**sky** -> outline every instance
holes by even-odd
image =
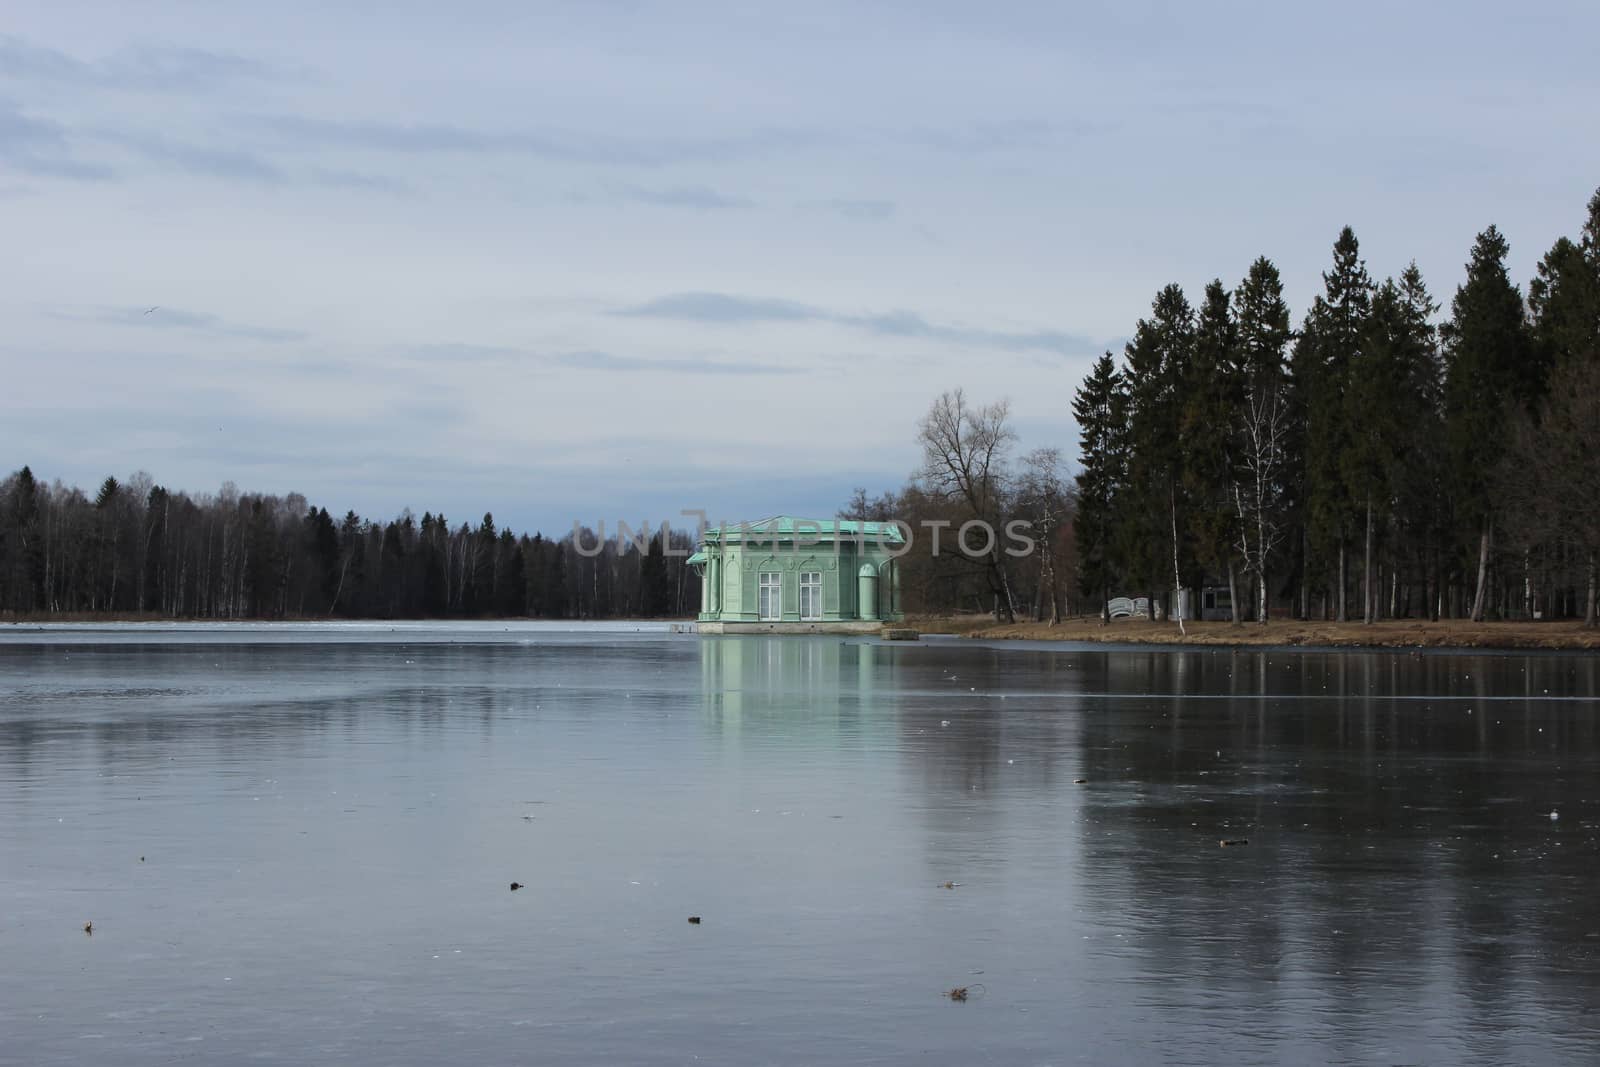
[[[28,463],[38,476],[88,487],[142,470],[171,488],[214,493],[224,482],[388,520],[407,507],[523,530],[675,519],[688,508],[731,521],[781,512],[828,516],[858,487],[898,487],[918,463],[917,422],[940,391],[961,387],[974,403],[1009,400],[1018,448],[1076,448],[1070,398],[1093,358],[1121,347],[1160,286],[1178,281],[1195,301],[1214,276],[1233,287],[1259,254],[1279,264],[1297,322],[1316,290],[1340,226],[1353,225],[1375,278],[1417,261],[1437,299],[1448,306],[1475,234],[1492,222],[1510,239],[1512,275],[1523,285],[1557,236],[1576,233],[1600,177],[1600,9],[1591,3],[1295,4],[823,3],[110,3],[7,0],[0,20],[0,475]]]

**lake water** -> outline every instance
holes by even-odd
[[[1580,1064],[1600,1053],[1600,656],[1136,649],[800,637],[696,638],[646,626],[561,628],[491,625],[0,628],[0,1062],[20,1064],[307,1063]]]

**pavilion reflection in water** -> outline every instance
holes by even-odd
[[[699,639],[703,717],[731,739],[746,734],[786,734],[795,739],[836,740],[894,734],[893,713],[898,702],[894,680],[897,669],[894,650],[884,648],[876,640],[842,640],[836,637],[756,636],[704,636]]]

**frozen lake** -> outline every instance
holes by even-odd
[[[900,645],[834,637],[692,637],[647,624],[572,628],[495,624],[0,627],[0,1062],[22,1064],[242,1062],[294,1064],[597,1063],[1559,1064],[1593,1062],[1600,1029],[1600,658],[1594,655],[1068,648],[942,640]]]

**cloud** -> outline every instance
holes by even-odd
[[[126,89],[168,92],[198,92],[240,80],[277,78],[277,74],[262,64],[237,55],[194,48],[158,46],[141,46],[122,49],[96,61],[85,61],[51,48],[34,45],[16,36],[0,37],[0,76],[16,80],[73,85],[93,88]]]
[[[344,120],[285,115],[247,117],[243,122],[278,138],[285,146],[311,148],[336,148],[406,154],[500,154],[529,156],[553,161],[614,166],[656,167],[689,162],[721,162],[816,144],[822,135],[791,130],[760,130],[736,135],[665,137],[598,134],[568,131],[487,131],[447,123],[403,123],[372,120]]]
[[[704,292],[692,292],[666,296],[612,313],[623,316],[659,318],[701,323],[742,324],[765,322],[822,322],[860,330],[879,336],[922,339],[1012,351],[1039,350],[1077,356],[1099,349],[1095,342],[1086,336],[1053,330],[1017,331],[931,323],[916,312],[902,310],[880,313],[841,313],[789,301]]]
[[[73,152],[74,142],[90,141],[119,147],[129,153],[188,173],[272,183],[284,181],[284,175],[269,162],[251,154],[220,148],[202,147],[157,136],[118,130],[98,130],[78,131],[70,138],[66,128],[54,120],[27,115],[0,99],[0,162],[24,173],[84,180],[112,178],[117,172],[103,163],[83,161]]]
[[[429,363],[440,359],[455,362],[496,363],[519,362],[534,358],[531,353],[514,347],[445,342],[405,346],[400,353],[418,362]]]
[[[437,343],[406,347],[403,354],[423,364],[438,361],[489,364],[528,364],[603,372],[659,372],[713,375],[780,375],[801,373],[800,369],[776,364],[745,361],[729,362],[700,358],[651,358],[623,355],[595,350],[582,350],[553,354],[539,353],[513,347],[464,343]]]
[[[189,174],[270,184],[280,184],[286,180],[284,173],[275,165],[262,157],[248,152],[202,146],[144,133],[101,131],[98,135],[101,140],[115,144],[145,159]]]
[[[64,81],[78,80],[93,74],[89,65],[55,50],[34,46],[12,35],[0,36],[0,76],[16,79]]]
[[[683,186],[664,188],[650,188],[633,185],[607,185],[594,192],[579,192],[572,194],[571,199],[577,202],[630,202],[703,211],[737,210],[755,207],[754,201],[744,198],[727,195],[706,186]]]
[[[832,212],[849,219],[861,221],[880,221],[892,217],[896,211],[895,203],[887,200],[838,198],[811,202],[804,206]]]
[[[142,47],[116,52],[100,65],[106,80],[117,87],[173,91],[193,91],[241,80],[272,80],[277,74],[261,63],[237,55],[193,48]]]
[[[314,167],[291,176],[271,160],[252,152],[200,144],[135,130],[89,129],[78,131],[70,138],[66,128],[53,120],[26,115],[0,101],[0,162],[17,171],[47,177],[83,179],[109,179],[119,173],[107,164],[81,160],[72,153],[72,141],[97,144],[103,152],[109,147],[146,161],[185,174],[268,185],[296,183],[327,188],[357,189],[370,192],[407,193],[411,188],[394,178],[338,168]]]
[[[1013,119],[978,122],[959,127],[928,127],[889,134],[908,145],[963,155],[984,154],[1059,148],[1091,134],[1107,132],[1115,127],[1110,123],[1085,119],[1062,121],[1034,119]]]
[[[736,363],[699,359],[668,358],[656,359],[617,355],[598,351],[581,351],[556,356],[553,361],[559,365],[581,369],[616,372],[664,372],[698,374],[749,375],[782,375],[800,373],[799,369],[780,365],[745,362]]]
[[[25,115],[6,102],[0,99],[0,163],[20,172],[47,177],[62,177],[83,180],[99,180],[114,176],[111,169],[98,164],[84,162],[73,157],[64,127],[54,121]]]
[[[22,114],[16,107],[0,99],[0,162],[24,173],[81,180],[113,178],[118,172],[102,161],[84,161],[75,150],[91,145],[103,154],[109,145],[138,157],[188,174],[261,183],[282,183],[287,177],[269,160],[246,151],[191,142],[133,128],[91,128],[69,130],[54,120]],[[206,94],[239,79],[276,79],[279,75],[259,62],[232,54],[187,47],[143,46],[124,48],[91,62],[14,36],[0,36],[0,80],[46,86],[40,91],[58,94],[61,87]]]
[[[751,298],[712,292],[687,292],[660,297],[644,304],[618,310],[614,314],[631,317],[647,317],[711,323],[753,323],[757,322],[825,320],[830,317],[820,310],[798,303],[774,299]]]
[[[1078,355],[1096,347],[1095,342],[1085,336],[1050,330],[1030,331],[1012,331],[932,324],[914,312],[897,311],[880,314],[834,316],[835,321],[884,336],[907,338],[925,338],[959,344],[1010,350],[1045,350],[1067,355]]]
[[[211,314],[187,311],[173,307],[159,306],[153,311],[140,307],[103,308],[85,312],[58,313],[55,317],[81,321],[153,329],[179,329],[250,340],[280,343],[304,340],[308,335],[302,331],[231,323]]]
[[[847,132],[837,128],[766,127],[728,134],[667,136],[554,129],[489,130],[446,122],[403,122],[373,119],[329,118],[290,114],[258,114],[240,117],[238,123],[277,138],[282,145],[297,149],[338,149],[399,154],[520,155],[558,162],[621,167],[659,167],[692,163],[723,163],[823,147],[848,147],[891,140],[905,145],[966,156],[1060,147],[1104,127],[1083,121],[997,120],[947,128]],[[894,210],[891,202],[867,199],[839,199],[819,204],[853,217],[882,218]]]
[[[412,193],[412,188],[400,180],[384,176],[331,168],[314,168],[305,177],[309,183],[326,187],[402,195]]]
[[[60,149],[65,147],[64,129],[59,124],[49,120],[33,118],[23,114],[10,104],[0,101],[0,147]]]

